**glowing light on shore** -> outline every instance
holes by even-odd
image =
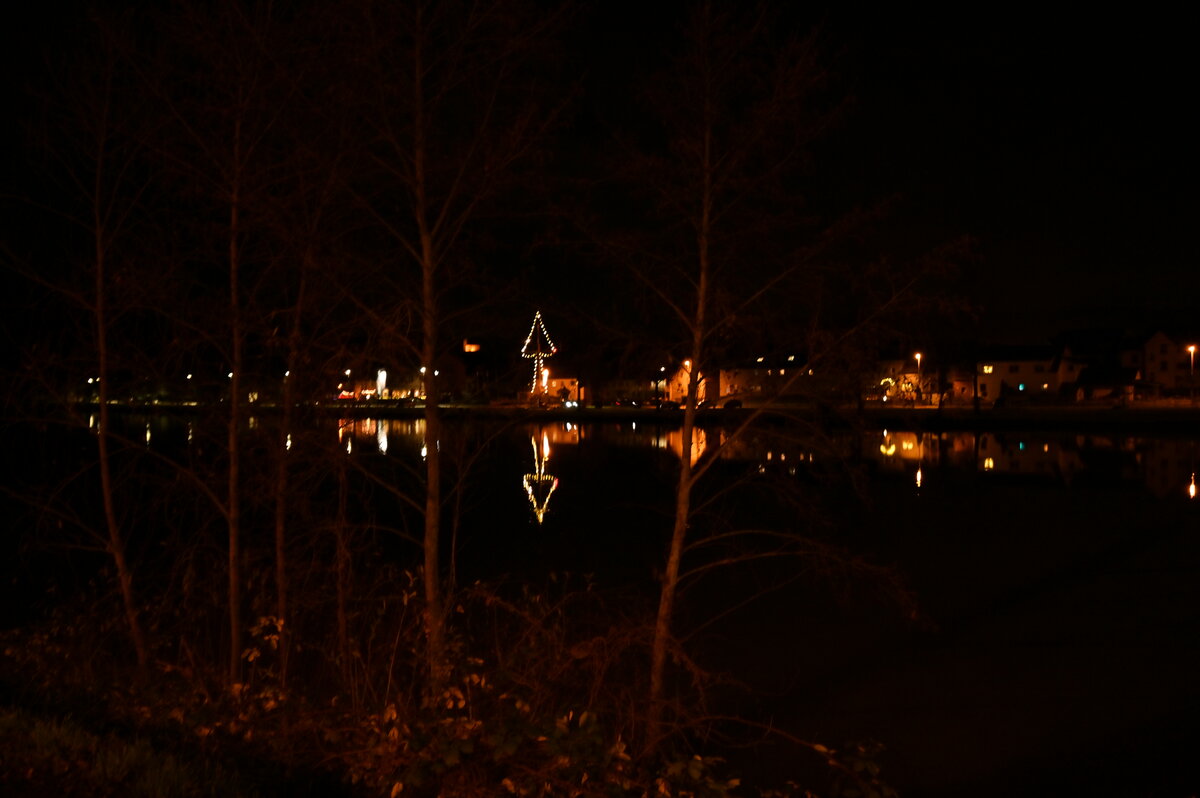
[[[545,392],[548,378],[548,372],[543,366],[545,359],[555,354],[557,349],[547,332],[539,310],[535,312],[534,318],[521,350],[521,357],[533,360],[533,381],[531,387],[531,393],[537,393],[539,377],[542,381],[542,391]]]

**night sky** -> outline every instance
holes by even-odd
[[[1199,254],[1194,231],[1197,202],[1195,61],[1185,24],[1168,16],[1118,16],[966,11],[921,16],[895,8],[882,12],[853,7],[824,11],[780,5],[779,36],[816,28],[832,88],[844,97],[846,112],[814,149],[816,204],[842,208],[888,206],[878,225],[897,252],[920,250],[964,235],[972,238],[972,258],[963,265],[958,289],[981,309],[981,339],[1042,341],[1061,328],[1189,326],[1200,316]],[[581,101],[616,119],[628,112],[642,75],[661,64],[691,3],[600,3],[577,6],[567,35],[573,54],[566,77],[586,88]],[[40,81],[39,50],[59,48],[63,7],[10,22],[5,31],[6,93]],[[17,156],[6,171],[7,193],[21,194],[26,171],[19,112],[8,119],[5,141]],[[6,225],[21,225],[20,209],[5,213]]]
[[[1120,16],[1002,13],[987,18],[975,10],[933,18],[864,16],[830,18],[829,38],[844,45],[858,89],[860,115],[845,145],[846,164],[863,187],[892,190],[904,197],[904,219],[920,230],[967,233],[976,238],[975,295],[987,308],[984,327],[999,336],[1034,337],[1063,326],[1151,324],[1168,319],[1179,325],[1200,318],[1196,267],[1200,259],[1195,237],[1198,129],[1193,104],[1196,69],[1193,51],[1179,20]]]

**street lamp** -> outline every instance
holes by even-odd
[[[922,353],[917,351],[914,355],[917,365],[917,392],[919,397],[922,393],[921,388],[921,367]]]
[[[1197,347],[1194,343],[1186,347],[1190,357],[1190,366],[1189,381],[1192,401],[1195,402],[1195,356]]]

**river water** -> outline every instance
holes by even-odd
[[[1071,430],[934,432],[880,428],[830,434],[771,426],[730,444],[717,426],[703,431],[689,456],[697,459],[725,444],[709,474],[710,488],[715,529],[767,526],[799,532],[891,571],[887,578],[819,567],[790,556],[704,576],[689,596],[679,620],[708,666],[736,675],[748,688],[716,692],[716,706],[831,743],[872,738],[884,742],[883,769],[903,795],[1111,794],[1186,794],[1200,785],[1193,762],[1200,697],[1200,500],[1195,499],[1200,440],[1194,436]],[[530,575],[552,568],[591,571],[609,580],[651,584],[662,557],[674,470],[684,453],[678,430],[642,419],[610,423],[518,425],[495,437],[480,470],[482,486],[465,527],[495,529],[495,535],[467,535],[462,563],[480,576],[495,568]],[[364,456],[420,447],[421,424],[359,419],[338,426],[341,444]],[[767,746],[742,766],[784,773],[793,753]],[[911,603],[897,598],[892,575]]]
[[[791,535],[772,558],[754,558],[780,539],[762,535],[730,537],[731,546],[695,551],[685,563],[703,567],[722,559],[748,559],[732,568],[703,570],[689,584],[678,622],[705,667],[732,674],[741,686],[714,690],[712,711],[746,716],[828,744],[873,738],[884,743],[883,775],[905,795],[980,795],[1105,793],[1183,795],[1200,786],[1194,755],[1200,699],[1200,499],[1195,498],[1200,436],[1059,431],[818,430],[787,426],[763,427],[733,442],[719,426],[705,428],[691,451],[684,452],[678,429],[650,418],[581,422],[452,423],[444,441],[426,441],[422,420],[321,419],[290,439],[288,456],[322,462],[343,458],[405,491],[417,490],[422,453],[437,444],[447,458],[455,517],[455,564],[461,580],[509,576],[532,580],[567,571],[653,596],[670,523],[674,475],[681,458],[715,459],[701,487],[698,536],[753,530]],[[130,444],[202,461],[209,436],[196,418],[127,416],[122,423]],[[419,525],[415,514],[384,490],[355,497],[374,524],[403,532]],[[733,759],[744,768],[784,774],[795,755],[782,747],[766,746]],[[265,446],[282,434],[266,419],[251,422]],[[64,463],[78,442],[62,444]]]

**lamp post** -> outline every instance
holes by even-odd
[[[922,393],[921,382],[921,368],[922,352],[916,352],[914,356],[917,364],[917,389],[918,397],[920,397]]]
[[[1195,403],[1195,356],[1197,347],[1194,343],[1186,347],[1190,357],[1189,382],[1192,403]]]

